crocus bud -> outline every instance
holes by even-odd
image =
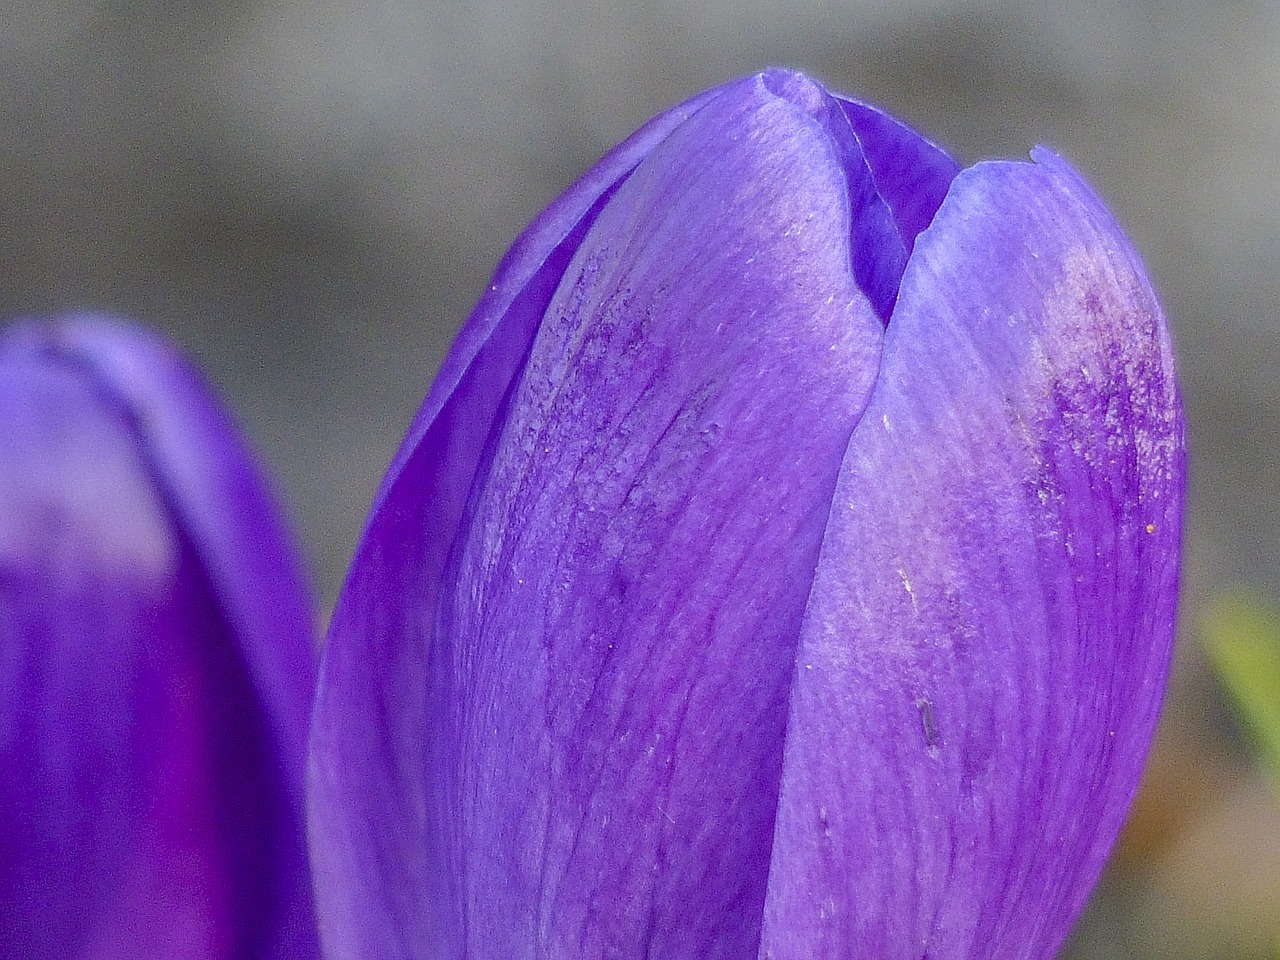
[[[80,316],[55,325],[19,325],[0,338],[0,810],[0,957],[84,960],[256,960],[315,957],[317,949],[303,837],[302,784],[307,716],[314,679],[312,605],[294,546],[244,442],[198,375],[167,344],[115,322]]]
[[[311,740],[309,812],[322,938],[331,958],[775,960],[1042,958],[1054,954],[1096,879],[1134,791],[1162,697],[1173,635],[1184,472],[1183,423],[1166,325],[1141,263],[1098,197],[1062,159],[1040,148],[1029,162],[985,162],[965,170],[893,118],[788,72],[770,71],[707,93],[649,123],[538,217],[509,253],[448,358],[377,495],[330,628]]]

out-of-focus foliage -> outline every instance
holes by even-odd
[[[1205,643],[1214,667],[1226,686],[1265,759],[1269,764],[1280,789],[1280,609],[1243,593],[1233,593],[1218,599],[1211,605],[1203,624]]]
[[[1214,668],[1228,690],[1262,757],[1270,768],[1276,787],[1280,791],[1280,608],[1242,592],[1235,592],[1219,598],[1209,608],[1202,625],[1204,641]],[[1280,960],[1280,939],[1271,953],[1273,960]]]

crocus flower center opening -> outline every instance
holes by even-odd
[[[1047,958],[1057,950],[1097,876],[1132,795],[1158,711],[1173,635],[1184,466],[1181,412],[1167,330],[1142,266],[1103,204],[1065,162],[1043,150],[1029,162],[985,162],[967,170],[891,115],[778,69],[711,90],[649,122],[546,210],[514,245],[454,347],[378,493],[330,627],[310,743],[310,827],[323,937],[332,957],[839,959],[871,956]]]

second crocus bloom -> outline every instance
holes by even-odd
[[[652,121],[541,215],[513,248],[456,344],[378,494],[331,626],[311,743],[311,836],[324,941],[331,958],[514,958],[1046,958],[1057,950],[1097,876],[1133,794],[1163,692],[1174,626],[1184,466],[1182,420],[1167,329],[1140,262],[1097,196],[1051,153],[964,170],[893,118],[777,70],[716,89]]]
[[[118,322],[76,316],[55,324],[18,326],[0,335],[0,810],[0,955],[10,960],[301,960],[316,956],[316,936],[302,826],[302,772],[307,716],[314,680],[312,606],[296,550],[245,442],[202,380],[167,344]]]

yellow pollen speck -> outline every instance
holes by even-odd
[[[1157,526],[1153,523],[1148,523],[1145,529],[1148,534],[1154,534]]]

